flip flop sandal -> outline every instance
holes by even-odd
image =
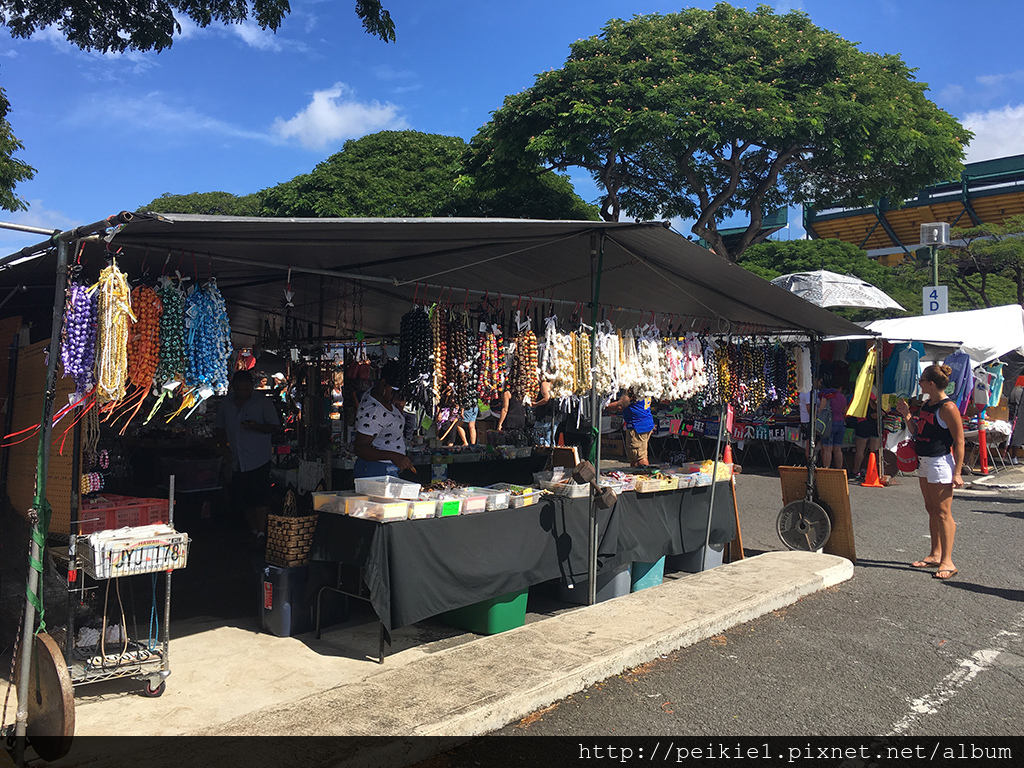
[[[949,569],[943,568],[933,574],[933,578],[941,580],[946,580],[950,579],[958,573],[958,569],[956,568]]]
[[[919,561],[915,561],[910,564],[912,568],[917,568],[921,569],[926,568],[933,568],[938,566],[940,564],[937,562],[933,562],[925,560],[921,560]]]

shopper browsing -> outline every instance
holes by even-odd
[[[952,504],[953,490],[964,486],[961,474],[964,456],[964,438],[960,412],[952,400],[944,394],[953,368],[947,365],[931,365],[921,374],[920,387],[927,400],[916,416],[911,416],[908,403],[901,398],[895,406],[914,436],[919,465],[918,472],[920,485],[929,519],[931,550],[928,556],[911,564],[917,568],[937,568],[934,578],[945,580],[959,573],[951,558],[956,525],[952,517]]]

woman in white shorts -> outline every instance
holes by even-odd
[[[914,435],[919,464],[918,472],[920,485],[929,517],[931,551],[924,559],[911,563],[916,568],[938,568],[933,577],[944,581],[959,573],[951,557],[956,526],[951,509],[954,488],[964,487],[961,473],[964,455],[964,439],[960,411],[944,393],[952,370],[948,365],[931,365],[921,374],[920,387],[928,399],[916,416],[911,416],[908,404],[902,398],[897,404],[897,409]]]

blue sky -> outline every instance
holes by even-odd
[[[0,220],[64,229],[137,208],[164,193],[222,190],[242,195],[289,180],[340,149],[344,141],[383,129],[409,129],[471,138],[507,95],[531,86],[537,73],[563,65],[571,41],[597,33],[610,18],[679,11],[687,3],[650,0],[513,0],[503,3],[461,0],[383,0],[397,26],[397,43],[386,44],[364,33],[349,1],[291,0],[292,12],[275,35],[251,24],[200,29],[186,20],[174,47],[161,53],[96,54],[78,51],[52,29],[19,41],[0,28],[0,82],[12,104],[9,120],[25,148],[18,156],[37,169],[36,179],[17,188],[31,207],[26,213],[0,212]],[[1024,3],[978,0],[969,6],[949,0],[808,0],[773,3],[777,10],[802,9],[817,23],[874,52],[899,53],[930,88],[930,97],[977,133],[968,161],[1024,153],[1024,64],[1019,53],[1019,34],[1024,25]],[[0,256],[41,238],[0,230]],[[596,190],[584,181],[577,189],[587,200],[596,197]]]

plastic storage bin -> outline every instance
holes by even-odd
[[[525,625],[525,621],[528,596],[528,588],[521,591],[507,593],[491,599],[442,614],[441,619],[447,624],[479,634],[491,635]]]
[[[408,519],[417,519],[434,518],[436,515],[436,501],[429,499],[412,501],[408,502]]]
[[[663,580],[666,557],[664,556],[654,562],[633,562],[631,569],[631,592],[636,592],[651,587],[657,586],[661,584]]]
[[[149,525],[168,522],[169,501],[166,499],[140,498],[109,494],[103,494],[93,499],[82,502],[79,514],[79,534],[84,535],[98,531]]]
[[[508,509],[510,502],[511,491],[501,489],[472,487],[467,489],[471,494],[481,494],[486,496],[486,510],[489,511],[503,509]]]
[[[691,573],[697,573],[702,571],[702,557],[705,547],[701,546],[697,550],[679,555],[667,556],[666,565],[675,570]],[[725,545],[721,544],[711,544],[707,549],[707,554],[704,564],[703,571],[722,565]]]
[[[598,572],[597,579],[596,602],[600,602],[629,594],[631,587],[631,564],[625,564],[615,569]],[[584,578],[576,581],[572,589],[563,581],[559,586],[559,599],[563,601],[583,605],[588,604],[588,579]]]
[[[356,493],[360,495],[393,499],[399,499],[414,500],[418,498],[421,490],[421,485],[389,476],[370,478],[355,478],[354,483]]]
[[[535,504],[540,496],[541,491],[532,487],[508,484],[506,483],[499,483],[489,486],[490,489],[507,491],[510,493],[509,504],[509,508],[518,508]]]
[[[487,507],[488,495],[481,493],[468,493],[463,495],[462,514],[471,514],[485,511]]]
[[[349,507],[349,516],[386,522],[409,519],[409,505],[408,501],[400,499],[376,497],[361,499],[354,499]]]
[[[564,482],[546,481],[541,480],[540,484],[543,489],[568,498],[581,498],[589,496],[591,487],[589,484],[578,484],[570,480]]]

